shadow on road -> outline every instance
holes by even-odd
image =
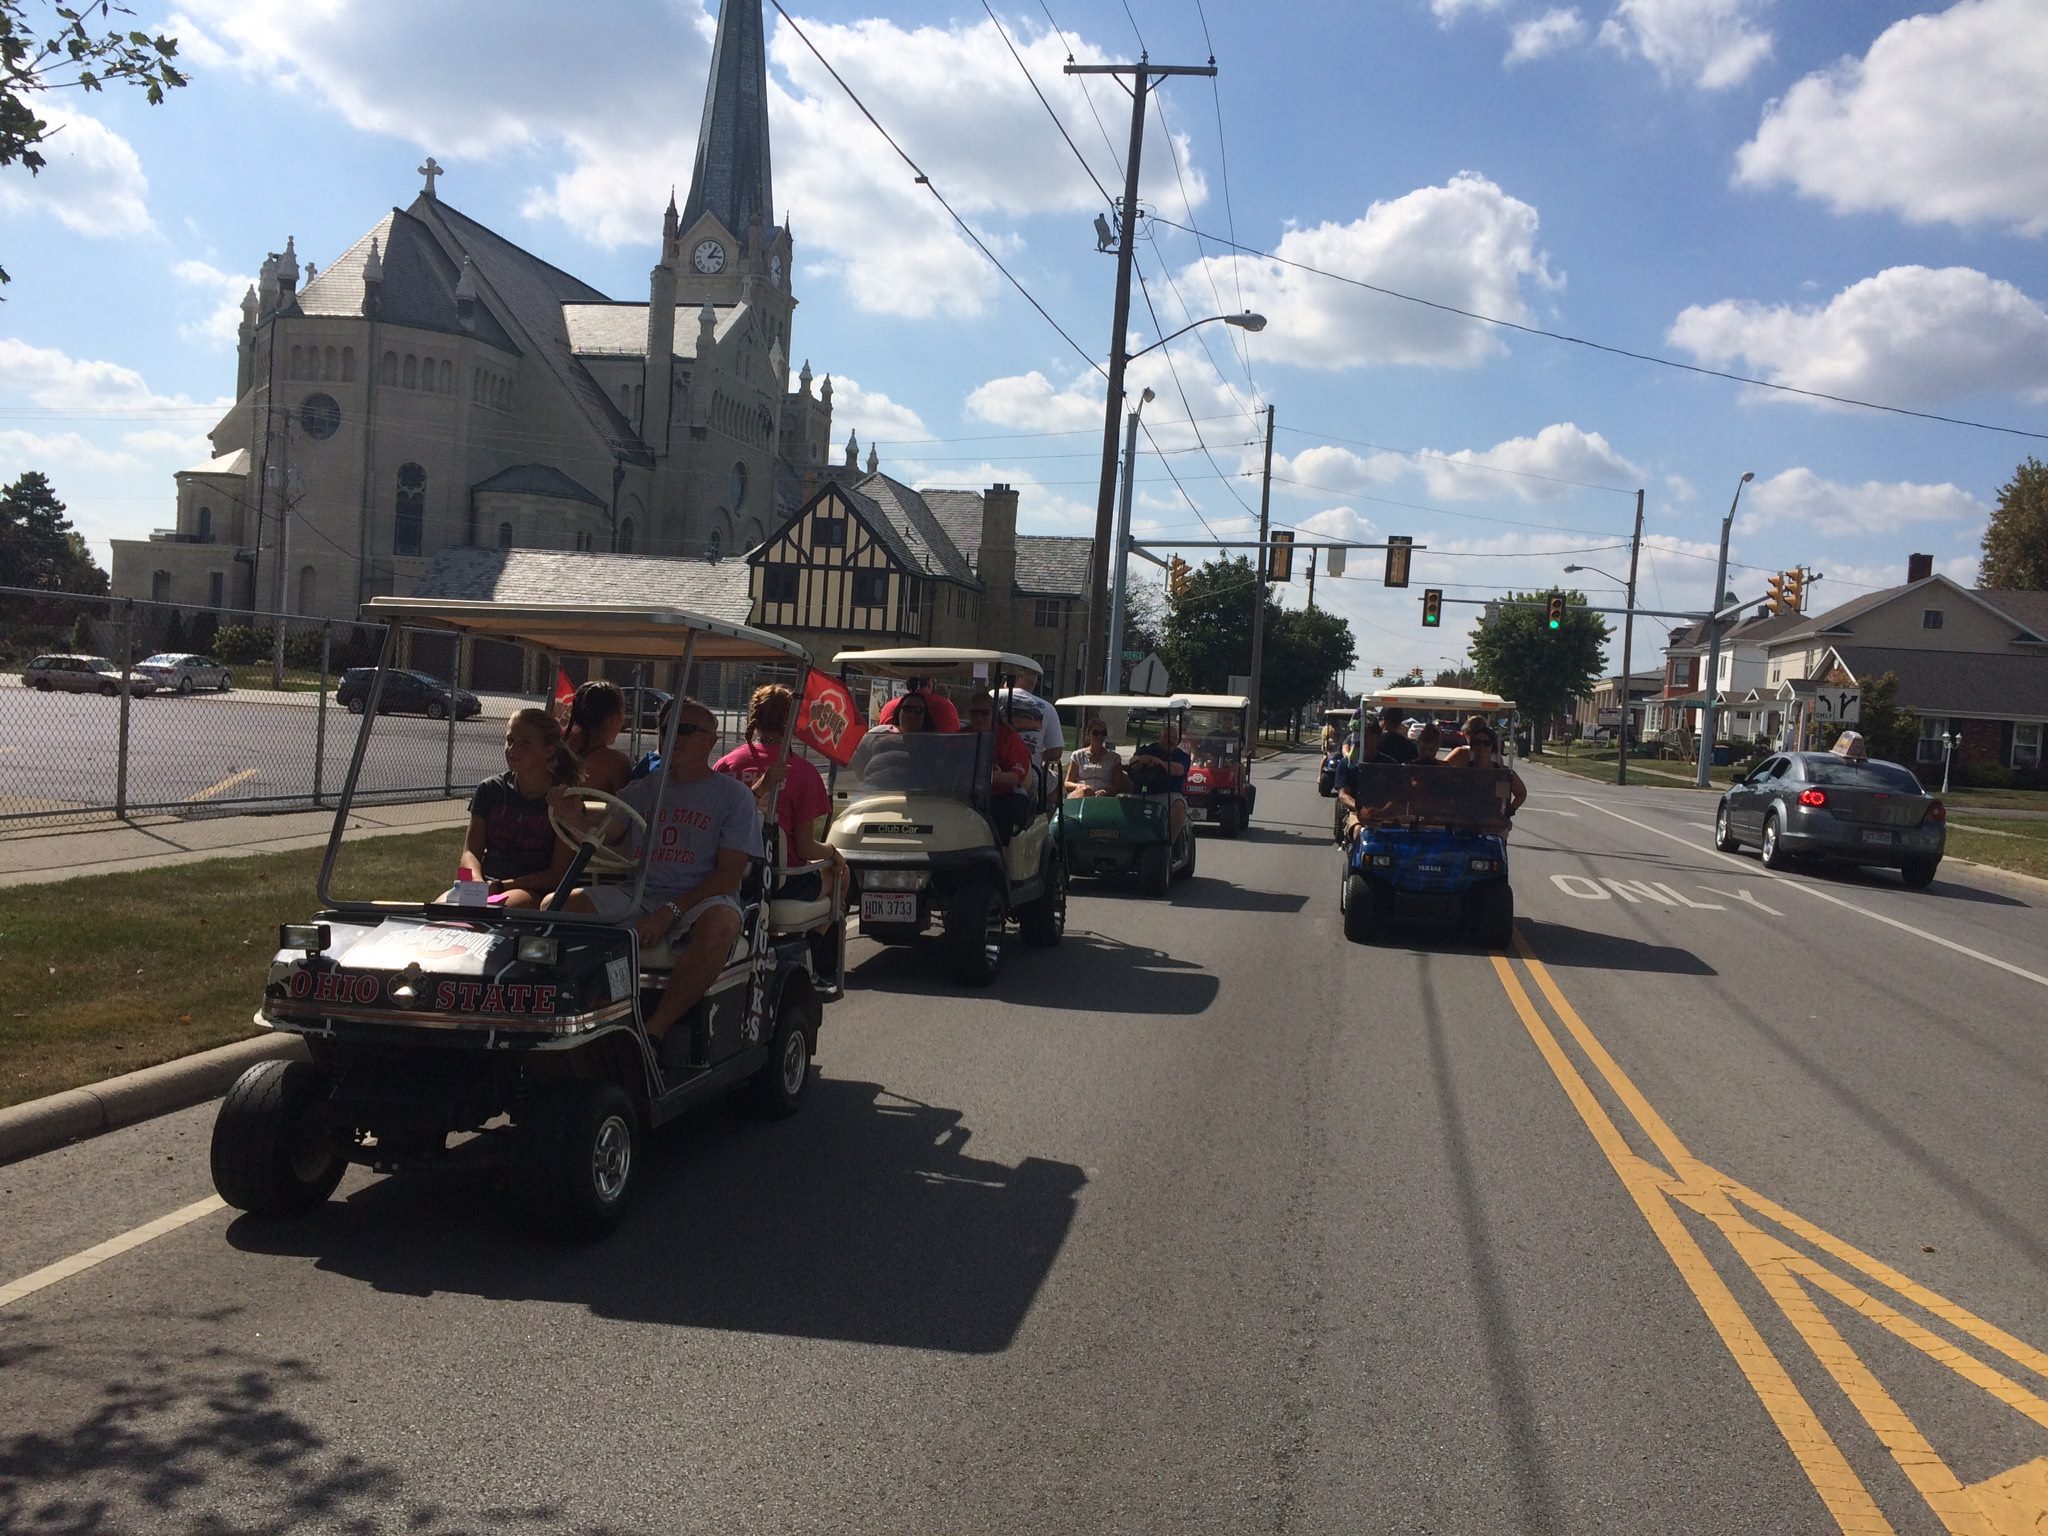
[[[645,1143],[642,1186],[624,1226],[603,1243],[574,1249],[528,1239],[508,1213],[476,1198],[487,1176],[482,1170],[377,1180],[295,1224],[267,1225],[240,1218],[227,1229],[229,1241],[246,1250],[311,1257],[318,1266],[405,1296],[448,1293],[579,1305],[601,1318],[985,1355],[1007,1349],[1064,1242],[1085,1177],[1074,1165],[1028,1157],[1015,1166],[971,1156],[960,1113],[892,1095],[874,1083],[818,1080],[802,1115],[772,1125],[713,1110]]]
[[[1270,822],[1248,826],[1239,835],[1242,840],[1255,844],[1333,845],[1330,825],[1326,823]]]
[[[1549,966],[1712,977],[1720,973],[1691,951],[1599,931],[1582,929],[1524,917],[1516,925],[1536,958]]]
[[[1219,992],[1219,980],[1194,962],[1073,926],[1071,921],[1059,950],[1042,956],[1009,941],[1004,972],[996,985],[965,999],[945,975],[928,943],[883,947],[848,969],[849,985],[941,999],[956,1008],[965,1002],[975,1011],[988,1004],[1043,1008],[1066,1012],[1088,999],[1110,999],[1118,1014],[1196,1015],[1206,1011]],[[955,1015],[965,1024],[974,1014],[963,1011]]]
[[[1172,898],[1173,905],[1186,908],[1239,912],[1294,914],[1305,908],[1310,898],[1302,893],[1261,890],[1238,887],[1226,881],[1204,877],[1198,873],[1187,881]]]

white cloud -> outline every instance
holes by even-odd
[[[1295,483],[1289,489],[1300,495],[1351,495],[1392,484],[1409,473],[1413,464],[1407,455],[1379,451],[1364,457],[1338,445],[1318,445],[1291,456],[1275,456],[1274,474]]]
[[[1582,484],[1633,485],[1642,483],[1643,471],[1617,452],[1599,432],[1585,432],[1573,423],[1556,423],[1542,428],[1535,436],[1509,439],[1483,451],[1459,450],[1450,454],[1417,456],[1416,462],[1433,499],[1452,501],[1489,500],[1510,493],[1526,502],[1541,503],[1578,495]]]
[[[1758,25],[1757,17],[1770,0],[1620,0],[1612,16],[1601,26],[1599,41],[1626,56],[1640,57],[1655,67],[1666,80],[1684,79],[1705,90],[1721,90],[1740,84],[1772,54],[1772,33]]]
[[[1736,183],[1760,188],[1786,184],[1842,213],[1885,211],[1913,223],[2000,224],[2033,235],[2048,233],[2048,92],[2048,14],[2040,0],[1965,0],[1940,14],[1910,17],[1886,29],[1863,57],[1805,77],[1766,111],[1755,138],[1738,152]]]
[[[1664,483],[1667,502],[1674,506],[1682,506],[1690,503],[1696,499],[1697,491],[1688,479],[1680,474],[1673,473],[1666,475]]]
[[[1164,349],[1133,360],[1126,370],[1126,399],[1135,403],[1149,387],[1155,396],[1142,410],[1141,454],[1149,455],[1155,448],[1177,454],[1199,447],[1190,413],[1200,427],[1200,439],[1226,468],[1248,464],[1253,432],[1262,432],[1204,353],[1190,340],[1176,344],[1171,363]],[[1036,370],[986,381],[970,392],[963,405],[970,418],[1027,432],[1097,434],[1103,427],[1106,379],[1094,370],[1078,368],[1061,383]],[[1144,342],[1134,335],[1127,344],[1135,349]],[[1207,463],[1196,453],[1195,460],[1210,474]]]
[[[140,462],[130,454],[105,448],[75,431],[44,434],[16,430],[0,431],[0,479],[11,480],[29,468],[50,472],[61,469],[128,470],[140,468]]]
[[[1537,245],[1538,213],[1482,176],[1470,172],[1371,207],[1358,221],[1288,231],[1275,252],[1283,258],[1448,306],[1521,323],[1532,319],[1521,294],[1524,279],[1545,290],[1562,287]],[[1211,258],[1190,268],[1182,284],[1240,284],[1246,307],[1269,317],[1259,350],[1269,360],[1327,369],[1394,364],[1441,367],[1471,367],[1506,351],[1499,337],[1485,325],[1255,257]]]
[[[866,446],[878,443],[886,449],[890,444],[930,437],[929,429],[916,411],[881,392],[866,390],[850,376],[833,375],[832,427],[835,439],[835,458],[850,431],[858,433],[864,459]]]
[[[1989,514],[1989,507],[1958,485],[1903,482],[1887,484],[1871,481],[1857,486],[1826,480],[1801,466],[1757,482],[1746,495],[1736,528],[1742,533],[1813,534],[1840,536],[1883,534],[1909,523],[1981,523]]]
[[[209,343],[217,347],[232,347],[237,339],[241,318],[241,299],[255,279],[250,276],[225,272],[203,261],[188,259],[174,264],[172,275],[180,282],[195,290],[209,306],[201,318],[181,324],[178,333],[184,340]]]
[[[18,213],[40,212],[55,218],[71,230],[91,238],[108,239],[148,232],[154,227],[147,206],[148,184],[138,156],[127,140],[88,115],[39,100],[35,110],[51,125],[43,149],[48,164],[33,178],[13,172],[0,185],[0,209]]]
[[[1511,45],[1503,60],[1503,66],[1512,68],[1522,63],[1541,60],[1580,43],[1586,35],[1586,25],[1577,8],[1551,10],[1536,18],[1514,24],[1510,29]]]
[[[1894,267],[1850,286],[1817,309],[1727,300],[1682,311],[1667,338],[1709,366],[1742,365],[1771,381],[1805,389],[1913,406],[1989,392],[2013,392],[2035,400],[2048,399],[2048,312],[2014,286],[1969,268]]]
[[[1429,0],[1432,13],[1444,27],[1449,27],[1469,14],[1496,12],[1504,8],[1507,0]]]

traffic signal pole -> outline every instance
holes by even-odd
[[[1626,607],[1622,653],[1621,703],[1622,718],[1618,739],[1617,784],[1625,786],[1627,782],[1628,752],[1630,727],[1632,640],[1638,567],[1644,507],[1644,491],[1638,488],[1629,572],[1625,599]]]
[[[1273,405],[1267,406],[1259,533],[1260,548],[1255,561],[1257,579],[1254,585],[1255,599],[1249,686],[1251,729],[1253,733],[1252,749],[1255,753],[1262,720],[1260,713],[1262,700],[1261,672],[1263,657],[1267,579],[1271,558],[1269,543],[1269,520],[1271,473],[1275,412]]]

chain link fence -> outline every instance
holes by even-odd
[[[182,817],[333,807],[345,782],[372,673],[387,641],[384,626],[0,587],[0,828],[79,826],[138,816]],[[516,707],[551,701],[559,673],[574,683],[605,675],[629,690],[628,724],[617,745],[636,757],[653,747],[656,709],[676,681],[631,663],[557,657],[494,641],[459,642],[444,631],[400,630],[376,730],[367,745],[355,799],[367,804],[465,797],[480,780],[503,771],[502,721]],[[717,711],[729,745],[740,734],[753,670],[708,665],[696,668],[695,692]]]

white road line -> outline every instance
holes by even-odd
[[[1866,917],[2017,977],[2048,987],[2048,977],[1843,899],[1829,892],[1804,883],[1788,880],[1775,873],[1714,849],[1701,847],[1691,839],[1635,820],[1580,797],[1578,803],[1644,831],[1670,839],[1695,852],[1702,852],[1740,867],[1751,877],[1760,876]]]
[[[217,1196],[210,1196],[4,1285],[0,1285],[0,1311],[31,1295],[225,1208],[225,1202]]]

